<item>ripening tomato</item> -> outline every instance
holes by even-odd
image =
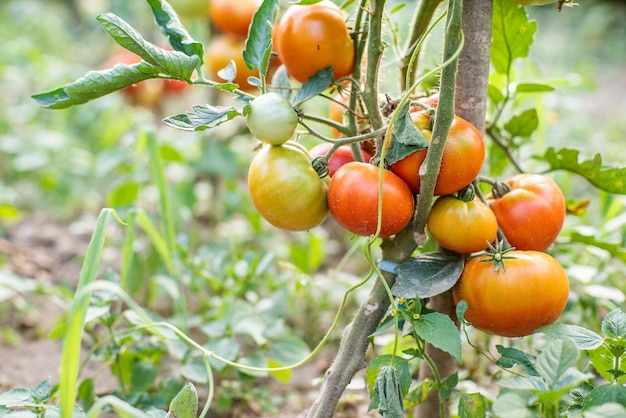
[[[437,241],[443,247],[456,252],[466,254],[483,250],[497,238],[497,223],[495,215],[488,205],[477,199],[473,199],[473,193],[471,201],[465,201],[458,197],[451,195],[441,197],[436,200],[431,209],[427,223],[428,230],[433,239]]]
[[[329,66],[333,68],[335,80],[350,75],[353,69],[355,57],[354,44],[347,27],[345,17],[340,8],[328,0],[324,0],[312,5],[291,5],[283,15],[277,27],[276,41],[279,56],[289,75],[301,83],[305,83],[319,71]]]
[[[482,136],[474,126],[456,115],[453,120],[445,146],[442,159],[441,166],[434,193],[436,195],[447,195],[455,193],[469,185],[480,172],[485,156],[485,149]],[[419,170],[427,155],[427,149],[416,152],[391,165],[391,170],[408,184],[414,193],[419,193],[421,183],[420,179]],[[428,142],[432,134],[429,128],[431,116],[426,112],[413,112],[411,116],[416,125],[424,135]]]
[[[419,98],[415,101],[420,103],[428,107],[435,108],[438,106],[439,97],[439,93],[436,93],[429,96]],[[422,106],[415,104],[410,107],[409,112],[413,113],[418,112],[425,110]]]
[[[291,103],[285,97],[278,93],[272,92],[268,92],[254,99],[250,104],[250,108],[246,122],[249,129],[253,136],[263,142],[274,145],[279,145],[284,143],[292,137],[298,124],[298,116]]]
[[[498,198],[492,194],[487,196],[487,200],[496,216],[499,225],[504,235],[512,246],[520,250],[529,250],[544,251],[555,241],[563,226],[566,210],[565,199],[559,186],[551,179],[545,176],[537,174],[520,174],[509,178],[506,182],[511,190]]]
[[[318,225],[326,218],[328,211],[326,196],[327,192],[327,184],[321,180],[312,166],[310,158],[303,149],[288,142],[281,146],[263,145],[255,155],[249,168],[248,179],[248,187],[253,204],[262,216],[271,224],[279,228],[294,231],[308,230]]]
[[[538,328],[555,322],[564,310],[568,299],[569,289],[569,282],[565,271],[558,261],[546,253],[534,251],[512,251],[503,255],[504,266],[497,268],[487,255],[470,258],[466,262],[460,279],[453,288],[453,298],[457,305],[463,299],[469,304],[464,316],[474,327],[485,332],[506,337],[518,337],[531,334]]]
[[[246,65],[243,58],[242,53],[245,47],[245,38],[237,35],[218,35],[213,38],[209,44],[205,56],[205,62],[212,76],[217,76],[218,71],[228,66],[232,59],[235,63],[237,73],[233,82],[239,85],[240,90],[251,91],[257,88],[248,83],[247,78],[260,75],[256,70],[250,70]]]
[[[334,151],[328,161],[329,171],[329,176],[332,177],[339,168],[349,162],[354,161],[354,156],[352,152],[352,147],[349,145],[342,145]],[[314,158],[318,156],[325,156],[332,146],[333,144],[327,142],[323,142],[314,146],[309,152],[310,156]],[[372,157],[368,152],[361,150],[361,154],[364,162],[369,162]]]
[[[208,7],[208,15],[211,22],[220,32],[232,34],[247,37],[250,24],[255,13],[262,3],[262,0],[210,0]]]
[[[380,168],[371,164],[358,162],[349,162],[338,169],[331,180],[328,192],[328,204],[332,217],[343,227],[349,231],[358,235],[367,236],[373,235],[377,231],[379,195],[379,182]],[[387,237],[395,234],[402,230],[412,218],[414,209],[414,198],[408,186],[398,177],[389,170],[383,169],[382,214],[380,237]]]

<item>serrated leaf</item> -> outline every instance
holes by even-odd
[[[513,137],[518,137],[527,138],[538,128],[538,117],[536,109],[532,109],[528,109],[515,115],[508,121],[503,126],[506,131]]]
[[[297,106],[325,91],[333,81],[333,74],[334,72],[332,67],[327,67],[319,71],[306,82],[297,92],[292,101],[293,104]]]
[[[545,380],[547,384],[551,386],[556,383],[559,379],[569,368],[574,366],[578,357],[579,352],[574,343],[570,340],[556,340],[552,342],[540,352],[534,367],[541,377]]]
[[[244,61],[249,69],[259,69],[263,78],[266,74],[272,43],[272,27],[275,17],[278,0],[265,0],[255,13],[253,17],[243,54]]]
[[[535,93],[550,92],[556,89],[552,86],[548,85],[539,83],[520,83],[516,85],[515,90],[518,93]]]
[[[441,385],[439,392],[439,397],[441,403],[446,400],[453,394],[454,390],[458,384],[459,379],[458,378],[458,372],[453,373],[453,374],[446,377],[442,380]]]
[[[397,116],[395,120],[390,144],[385,157],[386,162],[390,165],[407,157],[413,153],[427,148],[428,144],[426,140],[415,124],[409,111],[411,103],[407,102],[403,107],[397,110]]]
[[[436,312],[420,315],[418,320],[413,322],[414,329],[418,336],[427,342],[443,351],[447,352],[461,362],[461,336],[460,331],[449,316]]]
[[[169,406],[169,410],[165,418],[196,418],[198,410],[198,395],[195,386],[191,383],[187,383],[177,394],[172,400]]]
[[[159,47],[144,40],[142,36],[124,20],[112,13],[106,13],[98,16],[97,19],[101,24],[107,33],[120,45],[141,57],[144,60],[160,69],[164,74],[187,81],[191,81],[191,76],[201,61],[200,57],[196,55],[189,56],[185,53],[176,50],[170,51]]]
[[[596,187],[607,192],[617,194],[626,194],[626,167],[612,167],[603,165],[601,156],[598,152],[589,160],[579,162],[579,151],[575,149],[570,149],[564,148],[557,151],[551,147],[546,152],[543,156],[539,156],[538,158],[547,162],[550,166],[549,170],[567,170],[583,177]]]
[[[200,59],[198,65],[202,64],[204,51],[202,43],[194,40],[182,23],[174,9],[165,0],[147,0],[152,9],[155,19],[161,30],[168,39],[170,44],[174,50],[182,52],[189,56],[196,56]]]
[[[570,339],[580,350],[593,350],[600,346],[603,342],[603,338],[595,332],[579,326],[559,323],[554,323],[542,327],[536,330],[535,333],[543,333],[553,338],[560,339]]]
[[[626,387],[618,384],[606,384],[593,388],[591,391],[585,398],[583,406],[583,410],[586,410],[591,407],[609,403],[616,403],[622,405],[626,405]]]
[[[31,96],[40,106],[51,109],[64,109],[75,105],[79,105],[142,81],[157,77],[159,73],[158,68],[144,61],[132,65],[118,64],[111,68],[106,70],[89,72],[74,82],[52,91],[42,93]]]
[[[525,9],[521,7],[509,0],[494,0],[493,5],[491,60],[494,67],[497,72],[506,74],[509,70],[510,66],[515,59],[527,56],[529,48],[533,41],[533,37],[537,27],[536,21],[528,21]]]
[[[478,393],[461,393],[459,403],[458,410],[460,418],[482,418],[486,417],[487,403],[485,398],[482,394]]]
[[[242,115],[241,111],[231,106],[226,107],[206,105],[197,105],[193,107],[193,112],[188,112],[168,117],[163,120],[163,123],[174,128],[186,131],[199,131],[215,127],[234,118]]]
[[[396,282],[392,288],[392,292],[395,296],[402,297],[409,299],[420,298],[428,298],[442,293],[453,287],[462,273],[464,263],[464,259],[452,259],[441,253],[426,253],[410,259],[396,266],[394,270],[397,275]]]
[[[604,335],[611,338],[620,339],[626,339],[626,315],[619,307],[606,315],[601,325],[601,329]]]
[[[506,368],[510,368],[517,364],[521,365],[526,369],[528,374],[532,376],[539,376],[535,369],[533,364],[525,353],[515,348],[509,347],[504,347],[501,345],[496,345],[497,351],[501,354],[501,358],[496,361],[496,364],[502,367]]]

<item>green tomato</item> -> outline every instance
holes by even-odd
[[[253,204],[261,215],[271,224],[279,228],[294,231],[308,230],[318,225],[326,218],[328,211],[326,195],[327,191],[327,184],[321,180],[311,164],[311,160],[307,153],[297,146],[288,143],[280,146],[264,145],[254,157],[249,168],[248,179],[248,188]]]
[[[262,95],[254,99],[250,104],[249,111],[247,117],[247,125],[251,133],[262,142],[274,145],[279,145],[284,143],[292,137],[297,126],[298,120],[298,116],[290,102],[283,96],[277,93],[271,92]]]

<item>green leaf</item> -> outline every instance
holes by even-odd
[[[435,385],[432,380],[427,378],[420,383],[412,387],[410,391],[407,394],[404,399],[404,404],[405,408],[409,408],[419,404],[425,401],[428,397],[435,389]]]
[[[409,299],[420,298],[428,298],[442,293],[452,288],[457,281],[461,274],[464,266],[464,259],[452,259],[441,253],[426,253],[414,258],[411,258],[395,267],[394,271],[397,275],[396,282],[392,288],[392,292],[395,296],[402,297]]]
[[[536,418],[538,415],[529,408],[531,401],[532,393],[528,392],[516,392],[502,392],[494,401],[492,409],[495,416],[499,418]]]
[[[131,369],[131,383],[134,392],[147,392],[152,386],[156,380],[158,374],[158,370],[155,364],[151,361],[142,360],[133,363]]]
[[[307,357],[310,353],[310,349],[304,341],[295,335],[285,335],[271,343],[269,351],[269,356],[278,363],[282,365],[289,365],[297,363]]]
[[[493,84],[490,83],[488,86],[488,96],[489,100],[493,102],[493,104],[498,104],[504,101],[505,97],[500,88],[499,88]]]
[[[232,106],[227,107],[207,105],[195,105],[192,112],[188,112],[164,118],[163,123],[171,127],[185,131],[199,131],[215,127],[234,118],[242,115],[241,111]]]
[[[526,57],[533,39],[537,26],[535,21],[528,21],[525,9],[521,7],[509,0],[494,0],[493,5],[492,37],[491,54],[491,61],[496,71],[500,73],[508,73],[512,62],[517,58]]]
[[[552,147],[545,151],[545,155],[536,157],[537,158],[546,161],[550,166],[549,170],[567,170],[583,177],[596,187],[607,192],[617,194],[626,194],[626,167],[612,167],[602,165],[602,156],[598,153],[588,160],[579,163],[579,151],[575,149],[570,149],[564,148],[557,151]]]
[[[284,65],[281,65],[273,74],[269,91],[278,93],[282,95],[289,100],[291,99],[292,92],[290,88],[290,84],[288,74]]]
[[[620,339],[626,339],[626,314],[622,312],[620,308],[618,308],[608,313],[602,322],[601,329],[604,335],[611,338]]]
[[[108,207],[118,207],[131,205],[137,199],[139,192],[140,185],[135,182],[126,182],[115,188],[109,195],[107,201]]]
[[[259,69],[263,78],[267,71],[268,62],[271,51],[272,41],[272,27],[275,17],[278,0],[265,0],[255,13],[251,24],[243,53],[243,57],[246,64],[250,69]]]
[[[396,372],[403,394],[407,393],[411,384],[412,380],[411,374],[409,369],[408,360],[391,354],[386,354],[374,358],[368,365],[366,376],[366,380],[370,394],[372,396],[374,389],[376,380],[380,373],[383,367],[392,365]]]
[[[236,339],[231,337],[225,337],[218,339],[212,339],[204,346],[207,350],[227,360],[234,361],[240,354],[240,346]],[[222,371],[227,365],[223,362],[211,356],[208,361],[213,369],[218,372]]]
[[[382,367],[376,378],[373,390],[373,396],[371,396],[370,404],[368,410],[377,408],[383,418],[401,418],[404,416],[403,409],[403,392],[400,380],[396,371],[395,367],[388,365]]]
[[[626,359],[623,353],[620,357],[619,370],[615,369],[616,354],[612,352],[607,346],[603,345],[590,352],[590,360],[593,366],[596,370],[605,380],[610,381],[616,379],[618,383],[622,383],[626,381]]]
[[[482,394],[478,393],[473,393],[469,394],[465,393],[461,393],[459,402],[458,411],[460,418],[486,418],[487,403],[485,398]]]
[[[520,113],[513,116],[510,120],[505,123],[504,128],[512,137],[520,137],[527,138],[538,128],[538,117],[536,109],[528,109]]]
[[[496,364],[502,367],[506,368],[510,368],[517,364],[522,365],[527,371],[529,375],[534,376],[539,376],[535,369],[533,364],[525,353],[515,348],[510,347],[508,348],[504,347],[501,345],[496,345],[497,351],[501,354],[501,358],[496,361]]]
[[[196,418],[198,410],[198,396],[195,387],[192,383],[187,383],[172,400],[169,406],[169,410],[165,418]]]
[[[553,338],[560,339],[569,339],[575,344],[578,349],[585,350],[592,350],[600,346],[603,342],[603,338],[595,332],[579,326],[559,323],[554,323],[540,328],[535,331],[535,333],[543,333]]]
[[[409,111],[410,106],[410,102],[407,101],[403,107],[397,110],[397,116],[395,120],[390,144],[385,157],[386,162],[390,165],[405,158],[413,153],[427,148],[428,144],[426,140],[415,124]]]
[[[459,320],[463,322],[467,322],[464,317],[464,316],[466,312],[469,307],[467,301],[463,300],[461,300],[457,305],[455,310],[456,315]]]
[[[523,376],[519,376],[517,377],[501,379],[496,383],[503,388],[533,392],[544,392],[549,390],[548,385],[540,377],[534,376],[527,377]]]
[[[333,81],[333,71],[332,67],[327,67],[319,71],[306,82],[298,91],[292,101],[293,105],[299,105],[313,97],[325,91]]]
[[[543,379],[551,386],[556,383],[559,379],[569,368],[574,366],[578,357],[579,352],[575,345],[571,340],[556,340],[552,342],[545,348],[541,352],[537,358],[535,366],[536,370]]]
[[[201,42],[194,40],[180,20],[174,9],[165,0],[147,0],[153,12],[155,19],[161,30],[165,34],[174,50],[182,52],[189,56],[196,56],[199,58],[198,65],[202,65],[203,55],[203,46]]]
[[[608,252],[612,256],[626,262],[626,250],[621,243],[611,243],[598,240],[595,236],[589,235],[585,235],[584,233],[576,231],[572,231],[569,237],[571,243],[579,243],[595,247],[603,250]]]
[[[622,405],[615,403],[608,403],[600,405],[591,407],[585,410],[584,418],[622,418],[626,416],[626,408]]]
[[[461,336],[460,331],[449,316],[436,312],[420,315],[419,319],[413,322],[413,326],[418,336],[434,346],[448,353],[456,358],[460,362],[462,361],[461,356]]]
[[[32,394],[33,400],[37,403],[45,403],[49,400],[51,389],[50,382],[50,378],[48,377],[42,381],[33,389]]]
[[[598,386],[592,389],[590,393],[585,398],[583,407],[583,411],[590,407],[597,406],[608,403],[615,403],[626,406],[626,387],[619,384],[605,384],[607,385]]]
[[[98,16],[97,19],[101,24],[105,30],[118,44],[140,56],[145,61],[159,68],[163,73],[190,82],[192,74],[201,61],[201,58],[196,55],[189,56],[182,52],[178,51],[169,51],[148,42],[124,20],[112,13],[106,13]]]
[[[456,372],[448,376],[442,380],[441,385],[439,392],[439,396],[440,402],[443,402],[449,398],[458,384],[459,379],[458,378],[458,372]]]
[[[22,406],[33,401],[32,395],[31,391],[25,388],[13,388],[6,392],[0,394],[0,404],[7,407],[11,407]]]
[[[515,86],[515,91],[518,93],[535,93],[550,92],[556,89],[552,86],[548,85],[539,83],[520,83]]]

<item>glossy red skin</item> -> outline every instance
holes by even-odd
[[[485,156],[485,150],[483,138],[475,127],[460,117],[456,116],[453,120],[444,150],[439,174],[434,193],[436,195],[447,195],[456,193],[470,184],[480,172]],[[419,193],[421,182],[419,174],[419,170],[427,155],[427,149],[414,153],[390,166],[391,170],[406,182],[414,193]],[[411,114],[418,127],[422,130],[428,125],[430,118],[426,112],[417,112]]]
[[[330,182],[328,193],[328,204],[331,215],[341,226],[353,233],[363,236],[371,236],[377,231],[380,168],[367,163],[351,162],[344,165],[335,173]],[[413,215],[414,209],[414,198],[408,186],[399,178],[386,168],[383,172],[382,211],[382,224],[379,236],[383,238],[396,234],[408,224]]]
[[[329,176],[332,177],[339,168],[349,162],[354,161],[354,156],[350,145],[343,145],[333,152],[328,162],[329,168]],[[331,143],[324,142],[316,145],[308,152],[312,159],[319,156],[325,156],[332,146]],[[368,152],[361,150],[361,154],[364,162],[369,162],[372,157]]]
[[[565,199],[559,186],[551,179],[542,175],[534,174],[522,174],[509,178],[506,182],[512,190],[496,200],[492,195],[487,196],[487,200],[495,214],[500,228],[511,245],[520,250],[528,250],[545,251],[556,239],[562,228],[566,212]]]
[[[487,256],[474,257],[467,260],[460,279],[453,288],[453,296],[455,304],[465,299],[469,306],[464,316],[474,327],[485,332],[506,337],[518,337],[531,334],[538,328],[555,322],[564,310],[567,303],[569,291],[569,282],[565,271],[557,260],[545,253],[534,251],[511,251],[505,255],[513,258],[505,260],[505,267],[495,271],[493,262],[485,262]]]

